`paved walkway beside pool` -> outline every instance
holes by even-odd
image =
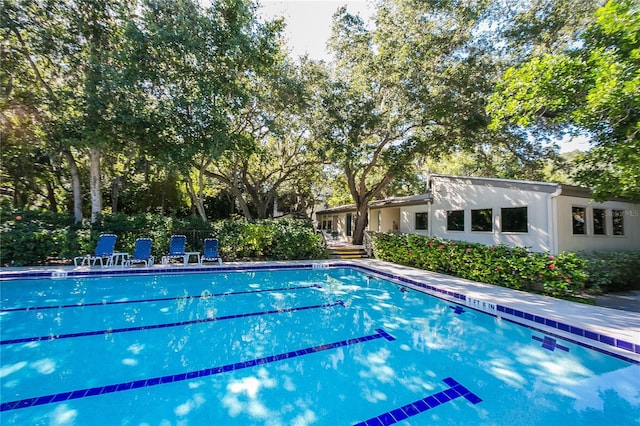
[[[631,291],[605,294],[597,297],[596,300],[596,305],[599,306],[614,309],[640,313],[640,290]]]

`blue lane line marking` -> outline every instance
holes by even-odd
[[[0,341],[0,345],[24,343],[39,341],[48,341],[69,338],[83,337],[137,331],[149,330],[162,328],[175,327],[213,322],[217,321],[242,318],[265,315],[293,312],[305,310],[329,307],[333,307],[339,305],[344,306],[344,302],[340,300],[335,302],[317,305],[281,309],[232,315],[169,323],[114,329],[98,330],[94,331],[73,333],[56,335],[39,336],[4,340]]]
[[[543,338],[541,338],[537,336],[532,336],[532,340],[533,339],[537,341],[542,342],[542,348],[552,351],[553,351],[557,348],[566,352],[569,352],[569,348],[564,346],[557,343],[556,339],[546,336]]]
[[[50,306],[25,307],[0,309],[0,312],[26,311],[39,310],[73,308],[95,306],[101,306],[125,304],[144,303],[151,302],[192,299],[216,297],[232,295],[250,294],[255,293],[282,291],[295,290],[313,288],[321,288],[321,286],[317,284],[309,285],[293,287],[286,287],[271,289],[248,290],[244,291],[218,293],[172,297],[123,301],[84,303]]]
[[[383,338],[389,340],[396,339],[381,329],[376,329],[376,334],[315,346],[299,350],[287,352],[247,361],[173,375],[164,376],[98,387],[77,390],[7,402],[0,405],[0,412],[64,401],[92,396],[118,392],[134,389],[172,383],[215,375],[231,371],[239,370],[265,364],[347,346]]]
[[[449,306],[449,308],[453,309],[455,314],[459,315],[460,314],[466,311],[460,306]]]
[[[403,420],[421,413],[453,400],[459,397],[463,397],[471,403],[475,405],[483,400],[474,394],[454,379],[449,377],[442,381],[451,387],[445,390],[390,411],[356,424],[355,426],[379,426],[395,424]]]

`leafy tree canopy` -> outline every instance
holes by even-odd
[[[579,165],[575,178],[579,184],[592,188],[597,199],[615,196],[625,196],[638,200],[640,195],[640,10],[632,0],[612,0],[596,12],[595,19],[569,48],[535,57],[506,71],[496,93],[491,98],[487,109],[493,116],[492,129],[515,127],[533,129],[559,136],[570,131],[588,131],[595,146],[578,160]]]

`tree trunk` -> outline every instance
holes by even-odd
[[[102,201],[101,184],[100,171],[101,149],[97,147],[92,147],[89,149],[90,165],[90,188],[91,210],[91,222],[93,223],[97,220],[98,216],[102,211]]]
[[[202,190],[196,193],[193,183],[191,179],[188,175],[185,175],[185,180],[187,192],[192,202],[192,205],[196,210],[198,214],[202,219],[202,220],[206,222],[207,218],[202,197]]]
[[[46,182],[47,193],[47,197],[49,204],[49,209],[54,212],[58,212],[58,207],[55,195],[55,189],[53,185],[53,183],[51,179],[47,179]]]
[[[353,233],[352,242],[355,245],[360,245],[363,243],[364,233],[368,225],[368,209],[369,205],[368,202],[360,202],[356,207],[355,225]]]
[[[112,187],[112,192],[111,196],[112,200],[112,213],[117,213],[118,209],[119,187],[120,189],[120,177],[116,176],[113,182]]]
[[[73,200],[73,210],[75,221],[75,223],[79,223],[83,221],[82,204],[81,183],[79,170],[78,169],[77,164],[72,154],[68,148],[62,151],[62,154],[67,160],[69,164],[69,168],[72,186]]]

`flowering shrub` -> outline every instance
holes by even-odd
[[[543,253],[535,253],[523,248],[503,246],[490,246],[474,243],[452,241],[411,234],[399,234],[387,233],[374,235],[374,251],[376,258],[396,263],[456,276],[472,280],[510,288],[528,290],[555,296],[567,296],[580,293],[584,287],[587,276],[585,272],[586,261],[573,253],[562,253],[555,256]]]

